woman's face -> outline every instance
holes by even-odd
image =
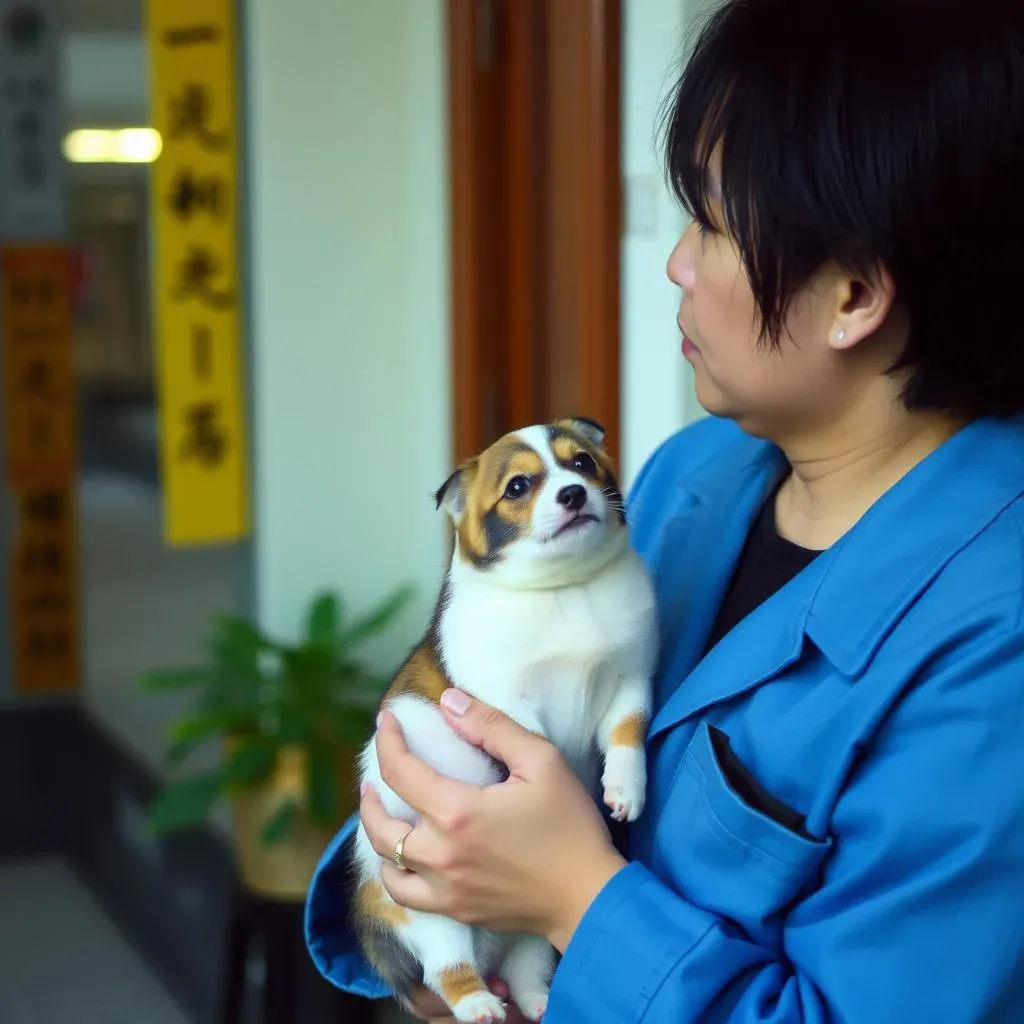
[[[683,289],[678,321],[683,335],[683,354],[693,366],[698,401],[710,413],[735,419],[748,433],[778,439],[781,434],[815,427],[854,401],[854,384],[834,342],[839,281],[823,272],[792,302],[780,348],[759,342],[759,315],[738,248],[720,226],[725,222],[713,199],[710,210],[714,223],[710,229],[691,224],[674,249],[667,266],[669,278]]]

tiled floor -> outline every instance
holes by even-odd
[[[84,460],[79,492],[79,520],[85,684],[82,693],[89,708],[145,762],[155,768],[160,764],[166,725],[180,711],[182,701],[149,698],[136,688],[140,673],[154,667],[191,661],[213,613],[236,610],[240,598],[237,550],[230,547],[174,551],[162,544],[160,492],[148,477],[113,459]],[[0,1024],[190,1024],[90,893],[62,861],[48,860],[14,864],[0,862]]]
[[[7,1024],[190,1024],[72,872],[60,860],[44,860],[0,865],[0,1020]]]

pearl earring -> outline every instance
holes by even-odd
[[[843,341],[846,336],[846,332],[843,330],[839,330],[836,336],[838,341]]]

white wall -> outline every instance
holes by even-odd
[[[622,245],[622,414],[624,438],[621,473],[627,486],[653,449],[667,436],[702,413],[693,394],[691,369],[682,357],[676,320],[680,292],[665,276],[666,261],[686,223],[683,214],[666,187],[655,135],[656,121],[666,93],[670,90],[682,49],[685,28],[697,0],[630,0],[624,7],[623,104],[622,162],[626,205],[625,232]]]
[[[256,557],[260,615],[271,628],[294,630],[299,609],[315,586],[340,581],[352,605],[364,605],[407,576],[421,582],[424,605],[407,617],[412,629],[424,614],[446,557],[445,530],[427,497],[449,469],[448,265],[443,0],[342,0],[285,5],[273,0],[254,0],[249,23],[254,317]],[[702,414],[693,397],[690,370],[681,356],[675,320],[680,293],[665,277],[665,262],[685,223],[663,182],[654,133],[656,117],[681,51],[684,27],[700,0],[633,0],[626,4],[622,154],[628,217],[623,243],[623,479],[627,486],[651,451],[674,430]]]
[[[624,5],[623,114],[622,166],[626,195],[626,232],[622,241],[623,477],[630,481],[648,454],[666,435],[701,413],[693,397],[689,367],[680,358],[674,321],[679,293],[663,275],[668,253],[686,222],[665,187],[654,139],[654,120],[666,90],[670,87],[686,24],[708,0],[632,0]],[[256,39],[257,26],[284,23],[279,6],[255,3],[251,36],[266,60],[294,60],[308,71],[323,54],[319,77],[328,95],[338,94],[344,65],[365,84],[375,72],[386,90],[418,73],[432,75],[432,91],[420,98],[421,110],[409,123],[418,124],[422,135],[443,130],[444,106],[437,66],[428,69],[425,62],[443,61],[441,26],[433,23],[419,45],[410,33],[412,24],[438,21],[437,0],[318,5],[305,0],[305,6],[331,6],[331,13],[319,12],[313,25],[322,25],[328,35],[311,41],[308,61],[303,59],[296,22],[289,23],[291,43]],[[138,36],[108,33],[70,36],[64,42],[65,101],[70,123],[85,123],[95,111],[144,124],[148,115],[147,53],[144,41]],[[378,26],[373,39],[396,56],[404,45],[421,71],[395,64],[372,67],[369,41],[339,62],[340,40],[360,37],[330,35],[330,26],[348,31],[366,22]],[[339,174],[372,179],[373,152],[365,149],[360,168],[350,168],[351,152],[336,167],[324,168],[334,192]],[[325,110],[324,97],[314,94],[312,80],[299,78],[289,87],[302,94],[313,110]],[[374,107],[361,94],[349,98],[350,120],[360,121]],[[380,125],[396,126],[412,115],[412,107],[394,108],[395,122],[383,110]],[[410,149],[395,129],[395,159]],[[343,124],[340,116],[316,125],[327,143],[325,128]],[[362,57],[363,73],[350,65]],[[260,126],[265,137],[275,127]],[[377,200],[386,202],[383,190],[378,190]],[[372,12],[357,13],[361,6],[373,8]],[[409,98],[417,102],[415,84]]]
[[[293,632],[311,592],[322,585],[338,585],[351,609],[363,608],[408,578],[422,584],[421,605],[409,612],[396,642],[411,641],[425,619],[446,559],[447,532],[430,496],[448,473],[450,438],[447,181],[442,0],[252,0],[248,24],[253,321],[256,579],[259,617],[271,629]]]
[[[105,124],[112,119],[122,123],[141,125],[149,123],[148,45],[140,35],[125,33],[67,33],[61,43],[62,99],[66,126],[70,128],[87,126],[92,123]]]

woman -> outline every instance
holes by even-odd
[[[856,1024],[1007,1024],[1024,1020],[1024,420],[1024,5],[981,0],[861,0],[849,11],[819,0],[732,0],[709,20],[684,70],[669,113],[666,152],[671,181],[695,220],[669,258],[669,277],[683,289],[679,321],[701,404],[712,415],[669,440],[646,465],[629,499],[635,542],[656,577],[664,633],[655,716],[649,731],[650,803],[620,854],[593,803],[548,744],[454,690],[447,695],[451,726],[510,766],[510,781],[480,792],[435,776],[407,752],[393,720],[385,718],[379,745],[384,779],[423,816],[404,844],[407,872],[388,870],[384,882],[399,904],[549,937],[562,954],[547,1009],[548,1024],[841,1021]],[[321,969],[340,986],[379,995],[342,926],[337,853],[343,834],[326,854],[310,899],[309,944]],[[360,811],[377,849],[387,857],[408,830],[367,793]],[[443,1016],[443,1005],[424,992],[415,1012]]]

